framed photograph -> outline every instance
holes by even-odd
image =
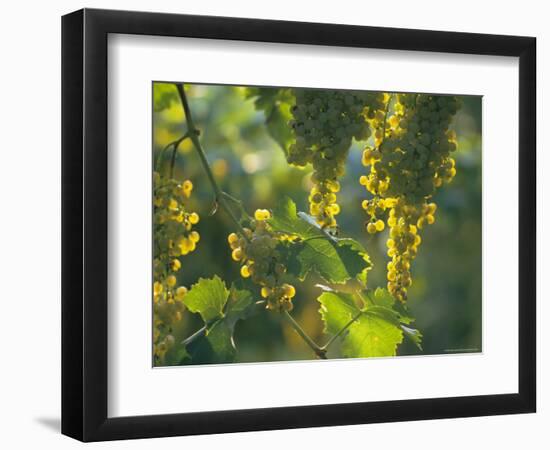
[[[83,441],[92,441],[536,412],[535,317],[536,38],[324,24],[84,9],[62,17],[63,296],[62,301],[62,433]]]

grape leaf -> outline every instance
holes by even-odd
[[[371,306],[378,306],[391,309],[400,323],[405,324],[411,324],[415,319],[410,314],[406,306],[400,302],[396,302],[393,296],[385,289],[381,288],[377,288],[374,292],[368,290],[364,296],[369,301]]]
[[[325,238],[326,236],[320,227],[308,220],[298,215],[296,204],[289,197],[283,197],[272,211],[272,216],[268,221],[268,222],[274,231],[295,235],[301,239],[308,239],[316,237]]]
[[[219,320],[214,323],[206,332],[205,334],[187,346],[187,350],[191,356],[193,364],[211,364],[233,362],[236,355],[236,349],[233,340],[233,328],[224,320]]]
[[[342,352],[345,357],[372,357],[395,356],[397,347],[403,340],[403,333],[400,327],[398,327],[377,315],[373,315],[366,312],[359,317],[349,328],[349,333],[343,338]]]
[[[399,302],[395,302],[392,308],[395,311],[399,314],[399,319],[402,324],[406,324],[406,325],[410,324],[415,321],[415,319],[410,313],[408,309],[405,304]]]
[[[287,259],[287,270],[301,280],[304,280],[307,275],[311,272],[315,272],[329,283],[342,284],[360,274],[367,265],[367,262],[362,254],[345,245],[336,245],[325,239],[320,239],[304,242],[298,242],[288,245],[285,255]]]
[[[366,269],[370,268],[371,264],[365,249],[358,242],[348,238],[338,239],[330,235],[304,218],[304,214],[298,214],[295,203],[288,198],[283,198],[273,211],[272,218],[267,221],[274,231],[293,235],[297,239],[281,246],[280,250],[289,273],[302,280],[311,272],[315,272],[328,282],[332,283],[341,284],[359,275]]]
[[[346,357],[362,357],[395,356],[397,347],[403,340],[403,332],[415,334],[421,337],[420,333],[411,329],[404,330],[398,319],[398,315],[392,310],[383,306],[373,306],[361,311],[350,294],[332,291],[326,291],[317,298],[320,304],[320,314],[325,325],[324,332],[334,335],[338,333],[355,318],[353,322],[341,336],[341,347],[342,355]]]
[[[179,100],[176,88],[174,84],[170,83],[154,83],[153,88],[153,103],[154,111],[159,112],[170,107],[171,107],[172,103],[178,102]]]
[[[337,293],[334,291],[323,292],[317,299],[321,305],[319,311],[325,326],[324,328],[324,332],[333,335],[338,333],[359,311],[351,295],[343,293]]]
[[[294,102],[294,98],[289,89],[253,87],[245,89],[245,98],[249,99],[254,98],[254,103],[256,110],[260,110],[264,112],[265,116],[265,123],[269,134],[281,147],[286,154],[289,145],[293,139],[291,128],[287,124],[292,117],[291,108]]]
[[[176,345],[168,350],[165,356],[164,363],[163,365],[170,366],[177,366],[182,364],[191,357],[187,351],[186,347],[181,345]]]
[[[191,287],[191,289],[184,298],[184,303],[191,312],[200,314],[205,323],[224,316],[224,307],[229,296],[229,291],[222,280],[217,275],[210,279],[200,278],[198,282]]]
[[[374,305],[381,306],[388,308],[394,307],[395,301],[394,297],[390,294],[388,290],[378,287],[374,292],[372,296],[368,296],[372,301]]]
[[[241,290],[232,285],[228,291],[224,282],[216,276],[211,279],[199,279],[198,283],[194,285],[184,299],[186,304],[190,311],[199,313],[207,325],[206,333],[187,345],[186,350],[194,364],[233,362],[236,356],[236,350],[233,338],[235,326],[239,320],[247,318],[251,312],[251,308],[253,304],[253,297],[249,290]],[[188,298],[194,292],[193,297]]]
[[[419,330],[407,326],[415,320],[410,314],[404,304],[395,301],[394,297],[385,289],[377,288],[372,295],[367,295],[372,304],[368,309],[369,312],[377,314],[386,320],[398,325],[419,349],[422,350],[422,334]]]
[[[232,284],[229,297],[226,308],[226,316],[224,320],[230,324],[233,327],[238,320],[246,319],[251,313],[251,307],[253,303],[253,296],[251,292],[247,290],[239,290]]]
[[[404,331],[406,336],[410,338],[415,345],[420,349],[418,350],[422,350],[422,340],[423,336],[421,332],[417,329],[410,328],[404,325],[401,325],[402,330]]]

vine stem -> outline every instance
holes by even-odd
[[[172,162],[171,172],[171,176],[173,176],[173,167],[175,160],[175,154],[179,146],[185,139],[190,138],[186,133],[185,135],[170,143],[160,150],[158,155],[155,161],[155,170],[159,171],[161,170],[160,166],[164,153],[171,147],[173,147]]]
[[[211,322],[210,324],[206,324],[189,336],[182,341],[181,340],[181,345],[186,346],[190,344],[200,337],[206,334],[207,331],[221,320],[221,319]],[[258,307],[263,306],[266,302],[265,300],[255,301],[254,305]],[[224,314],[227,307],[228,303],[227,302],[224,308]]]
[[[315,353],[320,359],[327,359],[326,353],[326,349],[319,346],[315,343],[303,329],[287,311],[282,312],[282,316],[289,324]]]
[[[184,340],[180,343],[184,346],[188,345],[201,336],[204,335],[207,329],[206,325],[205,325]]]
[[[187,134],[191,140],[198,154],[204,169],[214,192],[216,204],[220,205],[228,215],[237,227],[245,239],[248,239],[241,224],[226,201],[226,197],[224,193],[219,187],[216,181],[205,153],[198,137],[199,135],[199,131],[195,126],[187,98],[184,89],[183,84],[179,83],[175,85],[177,90],[183,107],[188,129]]]

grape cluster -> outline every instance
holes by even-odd
[[[404,302],[407,298],[407,288],[411,286],[412,282],[410,267],[417,254],[418,248],[422,241],[418,231],[424,222],[431,224],[435,221],[434,215],[436,208],[435,203],[425,203],[421,205],[415,205],[407,204],[403,198],[399,198],[389,212],[388,224],[390,228],[390,235],[387,241],[388,256],[392,258],[387,267],[388,290],[397,300]]]
[[[388,264],[388,288],[397,300],[406,301],[407,289],[411,284],[410,267],[421,241],[419,231],[424,225],[434,223],[436,206],[430,199],[442,184],[451,182],[456,173],[455,162],[451,155],[457,149],[456,134],[450,129],[451,121],[460,107],[457,97],[419,94],[397,94],[393,109],[389,114],[389,102],[384,116],[375,116],[381,131],[375,138],[375,147],[365,147],[362,159],[363,165],[370,168],[369,173],[360,177],[359,181],[373,197],[361,204],[369,217],[365,225],[368,233],[373,234],[385,229],[384,217],[390,229],[390,238],[387,243],[389,256],[393,259]]]
[[[153,180],[154,188],[154,206],[153,221],[154,230],[153,291],[154,313],[154,355],[157,361],[162,363],[167,352],[174,346],[175,340],[173,332],[181,320],[184,307],[183,300],[187,292],[187,288],[183,286],[178,286],[177,275],[182,266],[180,257],[194,251],[201,235],[192,227],[200,221],[197,213],[187,211],[185,203],[192,193],[193,185],[191,181],[187,180],[181,183],[176,180],[164,177],[155,171]]]
[[[295,140],[288,148],[287,159],[289,163],[298,166],[304,166],[310,163],[313,167],[312,181],[313,185],[309,196],[310,212],[322,227],[336,227],[336,217],[340,211],[336,194],[340,188],[338,178],[344,174],[346,161],[352,140],[366,140],[371,133],[365,114],[375,115],[366,106],[370,104],[375,105],[379,96],[373,93],[344,91],[301,89],[294,89],[296,104],[291,108],[293,118],[288,122],[294,133]]]
[[[270,228],[267,220],[271,218],[271,213],[264,209],[257,209],[254,215],[254,219],[251,223],[251,228],[244,228],[244,235],[240,236],[232,232],[228,237],[228,242],[232,252],[232,259],[242,264],[240,272],[243,278],[251,278],[253,282],[261,287],[261,296],[266,299],[266,309],[278,311],[290,311],[293,307],[292,300],[296,292],[294,286],[281,282],[287,268],[280,262],[281,256],[276,248],[280,239]]]

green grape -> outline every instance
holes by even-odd
[[[291,311],[293,306],[292,300],[296,292],[294,286],[281,282],[287,268],[281,263],[281,256],[276,248],[281,240],[288,239],[288,236],[279,235],[273,232],[266,221],[271,218],[271,213],[264,209],[257,209],[254,215],[254,219],[251,224],[251,228],[244,228],[244,235],[240,236],[232,232],[228,237],[228,242],[232,252],[232,259],[242,264],[240,272],[243,278],[251,278],[253,282],[261,287],[261,296],[266,299],[266,308],[275,311]]]
[[[177,275],[182,266],[180,258],[195,250],[200,238],[199,233],[192,227],[200,221],[197,213],[188,211],[185,204],[191,195],[194,185],[188,180],[181,183],[176,180],[165,178],[155,171],[154,176],[154,225],[153,294],[154,316],[153,345],[153,352],[156,363],[163,363],[167,352],[175,346],[174,332],[181,324],[182,315],[184,308],[183,301],[188,289],[183,286],[178,286]]]
[[[298,166],[312,165],[313,169],[312,181],[313,185],[309,196],[310,212],[322,227],[336,227],[336,217],[340,211],[336,195],[340,189],[339,178],[345,173],[345,164],[353,138],[359,141],[368,139],[371,133],[368,118],[384,99],[378,94],[368,92],[302,89],[294,89],[296,101],[292,109],[293,118],[289,123],[294,132],[295,140],[289,147],[287,157],[289,163]]]
[[[367,233],[374,234],[385,229],[377,224],[385,218],[390,229],[388,243],[388,254],[392,259],[388,265],[388,289],[395,298],[403,302],[407,300],[407,289],[412,283],[410,271],[411,262],[416,256],[421,240],[419,230],[435,221],[436,204],[430,201],[436,190],[446,183],[450,183],[456,174],[455,162],[451,155],[457,149],[456,134],[450,127],[452,119],[460,107],[460,102],[456,97],[419,94],[397,94],[390,114],[388,105],[383,117],[378,113],[373,116],[371,126],[376,127],[374,147],[365,148],[362,160],[363,165],[369,168],[368,174],[361,176],[359,181],[373,197],[369,200],[363,201],[362,205],[370,219],[366,223]]]

